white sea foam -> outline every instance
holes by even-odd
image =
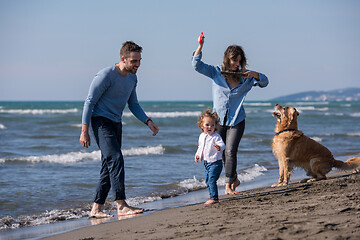
[[[360,112],[358,112],[350,114],[351,117],[360,117]]]
[[[57,155],[57,154],[50,155],[36,156],[32,156],[20,157],[8,159],[0,159],[0,163],[4,163],[7,161],[21,161],[37,163],[38,162],[43,162],[60,163],[65,164],[74,163],[86,160],[92,160],[90,161],[100,160],[101,154],[99,150],[95,151],[89,152],[73,152],[62,154]],[[157,146],[152,146],[126,149],[122,151],[123,155],[126,156],[152,155],[162,155],[165,150],[161,144]]]
[[[82,124],[73,124],[69,126],[76,128],[81,128],[82,126]]]
[[[349,133],[346,135],[351,136],[360,136],[360,132],[356,133]]]
[[[152,202],[157,201],[163,199],[159,196],[149,196],[145,197],[142,196],[138,197],[129,198],[125,201],[130,205],[133,206],[137,206],[144,203]]]
[[[328,102],[289,102],[291,103],[286,103],[286,105],[327,105],[330,103]]]
[[[344,116],[344,113],[326,113],[323,115],[330,116]]]
[[[156,118],[169,118],[186,117],[197,117],[201,115],[201,111],[188,111],[182,112],[177,111],[173,112],[146,112],[146,113],[149,117]],[[123,116],[128,117],[134,116],[132,115],[134,114],[127,112],[123,114]]]
[[[187,189],[192,190],[198,189],[206,187],[206,184],[204,180],[201,180],[197,179],[195,176],[191,179],[187,179],[180,182],[179,183],[178,185],[183,188]]]
[[[273,105],[273,103],[267,102],[245,102],[244,105],[247,106],[269,106]]]
[[[6,129],[6,126],[2,124],[0,124],[0,130],[5,129]]]
[[[71,109],[0,109],[0,113],[4,113],[17,114],[24,115],[29,114],[34,115],[53,114],[62,114],[75,113],[79,111],[77,108],[73,108]]]
[[[348,103],[346,104],[341,104],[341,106],[346,107],[351,107],[352,105]]]
[[[238,179],[242,182],[248,182],[264,174],[262,173],[267,171],[267,169],[266,168],[255,163],[254,167],[244,170],[244,173],[242,173],[238,174]],[[206,187],[206,184],[204,180],[201,180],[197,179],[194,175],[194,179],[187,179],[180,182],[179,185],[180,187],[185,188],[189,190],[195,190]],[[221,176],[217,182],[218,186],[225,186],[225,177]]]
[[[322,138],[316,137],[309,137],[315,141],[320,142],[322,141]]]
[[[301,112],[302,111],[308,111],[315,110],[317,109],[313,106],[308,106],[304,107],[300,106],[295,108],[297,109],[297,110]]]
[[[266,172],[267,170],[264,166],[260,166],[257,164],[255,164],[255,166],[251,168],[244,170],[245,173],[239,174],[238,175],[238,179],[242,182],[247,182],[252,180],[264,174],[263,172]]]

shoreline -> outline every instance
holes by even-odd
[[[328,175],[328,179],[311,183],[300,183],[296,179],[287,186],[278,188],[264,187],[244,191],[235,196],[221,196],[220,203],[208,206],[202,204],[191,204],[181,207],[170,208],[157,211],[120,221],[113,221],[88,227],[85,227],[53,236],[42,238],[47,240],[70,239],[78,240],[84,239],[206,239],[218,237],[228,239],[357,239],[360,235],[360,174],[350,174],[346,172],[336,172]]]

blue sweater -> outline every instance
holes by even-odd
[[[94,78],[91,84],[87,98],[85,101],[82,118],[82,123],[89,125],[91,117],[102,116],[107,118],[115,122],[121,122],[123,111],[127,103],[130,110],[140,121],[145,122],[148,117],[138,103],[136,92],[137,80],[137,75],[129,73],[127,76],[122,76],[114,64],[113,66],[105,68],[98,72]]]
[[[195,70],[200,73],[212,79],[213,81],[212,87],[213,103],[214,110],[218,113],[220,120],[220,124],[228,126],[234,126],[243,121],[246,117],[245,111],[243,105],[246,95],[252,88],[254,86],[265,87],[268,85],[268,81],[267,77],[263,74],[259,72],[260,80],[256,80],[255,78],[242,78],[240,84],[232,89],[231,90],[224,76],[220,74],[221,68],[217,66],[208,65],[201,61],[202,53],[196,56],[193,56],[192,60],[192,64]],[[225,123],[224,121],[225,117],[227,112],[227,119]]]

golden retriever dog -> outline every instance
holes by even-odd
[[[331,152],[324,146],[312,139],[304,135],[303,132],[298,130],[297,119],[299,113],[294,107],[283,107],[277,104],[276,104],[273,115],[277,120],[275,131],[275,136],[273,137],[272,148],[274,154],[278,160],[279,168],[279,181],[271,186],[274,187],[287,185],[290,179],[290,175],[294,166],[303,168],[311,178],[307,180],[309,182],[326,179],[326,174],[334,167],[343,170],[350,170],[360,167],[360,157],[349,158],[346,162],[335,160]]]

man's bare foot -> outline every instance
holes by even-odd
[[[114,215],[107,214],[102,211],[101,209],[103,206],[102,204],[94,203],[92,207],[92,209],[89,215],[89,218],[105,218],[114,217]]]
[[[125,201],[126,200],[117,200],[117,208],[118,216],[122,216],[131,215],[140,214],[144,212],[144,209],[140,208],[137,208],[129,206]]]
[[[99,212],[92,212],[89,214],[89,218],[105,218],[114,217],[114,215],[107,214],[101,211],[97,211]]]
[[[205,205],[209,205],[219,203],[219,201],[213,200],[212,199],[208,200],[208,201],[203,204]]]
[[[226,183],[225,190],[225,195],[230,195],[237,194],[240,192],[235,191],[231,188],[231,184],[230,183]]]

